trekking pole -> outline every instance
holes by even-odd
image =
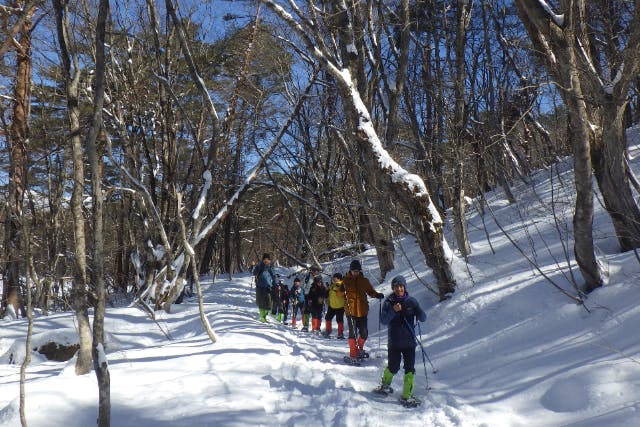
[[[379,308],[378,327],[378,343],[379,353],[383,352],[382,351],[381,346],[381,336],[380,332],[381,328],[381,317],[382,305],[384,300],[379,300]]]
[[[426,353],[422,345],[417,339],[415,335],[415,333],[413,333],[414,338],[419,345],[422,351],[423,369],[424,367],[425,376],[426,390],[430,390],[429,382],[428,377],[425,359]],[[413,330],[404,316],[403,319],[406,325],[410,331],[414,331]],[[434,370],[434,375],[436,371]]]
[[[422,337],[420,336],[422,335],[420,322],[418,322],[418,327],[420,338],[419,340],[416,336],[416,339],[420,345],[425,356],[431,366],[433,370],[433,373],[436,374],[438,370],[435,367],[431,361],[423,346],[421,342]],[[414,331],[414,335],[415,337],[415,333]]]
[[[404,316],[403,319],[406,325],[410,331],[411,331],[416,343],[418,344],[421,349],[423,357],[423,363],[425,358],[427,359],[433,370],[433,374],[436,374],[438,371],[433,364],[425,350],[421,341],[416,335],[414,330],[410,325]],[[418,327],[420,330],[420,324],[418,321]],[[426,371],[426,364],[425,366],[425,373]]]

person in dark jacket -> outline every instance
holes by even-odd
[[[288,290],[281,279],[276,274],[277,279],[277,283],[272,287],[271,294],[272,303],[271,314],[277,321],[282,323],[285,318],[286,311],[288,308]],[[285,301],[286,303],[286,309],[285,306]]]
[[[259,310],[259,321],[264,323],[267,322],[266,316],[271,309],[271,289],[276,283],[276,276],[271,263],[271,257],[268,253],[264,253],[261,263],[256,266],[253,271],[256,285],[256,300]]]
[[[302,319],[303,321],[303,327],[301,330],[304,332],[308,332],[309,320],[312,314],[309,305],[310,300],[309,293],[316,277],[321,277],[321,269],[318,265],[313,265],[310,269],[304,280],[301,285],[302,292],[303,292],[305,301]]]
[[[289,310],[290,296],[289,289],[281,280],[280,283],[282,286],[281,299],[282,297],[282,310],[281,308],[282,315],[280,320],[283,325],[287,325],[288,315]]]
[[[292,328],[296,329],[298,311],[303,316],[303,312],[305,304],[305,300],[304,293],[301,287],[301,282],[300,278],[296,277],[293,282],[293,284],[289,292],[289,297],[291,301],[292,307],[292,318],[291,324]]]
[[[403,390],[401,398],[403,404],[411,405],[418,402],[413,395],[415,371],[415,357],[416,339],[414,327],[416,321],[426,322],[426,315],[415,298],[409,296],[406,290],[406,279],[400,274],[391,281],[393,293],[386,298],[381,309],[381,323],[388,325],[388,363],[382,375],[381,385],[373,391],[385,395],[393,392],[390,385],[395,374],[399,371],[401,358],[404,362],[404,377]]]
[[[321,276],[317,275],[314,279],[309,292],[305,299],[308,304],[308,309],[311,316],[312,333],[320,334],[321,322],[322,314],[324,307],[325,300],[328,295]]]

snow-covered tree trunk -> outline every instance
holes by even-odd
[[[301,19],[297,20],[281,6],[272,0],[263,0],[304,42],[307,49],[326,70],[335,78],[340,96],[342,97],[346,115],[355,123],[354,138],[360,149],[370,160],[380,174],[380,178],[395,197],[409,213],[417,239],[425,257],[426,263],[431,267],[438,282],[440,299],[444,301],[455,289],[455,280],[451,267],[452,253],[444,238],[443,222],[437,209],[431,199],[424,181],[417,175],[410,173],[395,161],[384,148],[373,125],[369,112],[358,89],[358,82],[363,83],[364,75],[363,70],[349,66],[357,62],[357,56],[363,52],[357,48],[355,43],[360,41],[353,33],[361,34],[364,28],[355,28],[351,17],[356,14],[358,5],[350,3],[351,9],[343,2],[338,1],[332,2],[332,8],[327,10],[330,21],[326,23],[329,28],[334,28],[341,51],[332,54],[325,43],[328,37],[320,31],[321,25],[314,19],[318,16],[312,11],[308,17],[292,3],[290,4]]]

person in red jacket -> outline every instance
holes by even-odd
[[[368,336],[368,330],[367,319],[369,308],[367,295],[373,298],[384,299],[384,294],[377,292],[373,287],[367,278],[363,276],[361,264],[356,258],[350,264],[349,271],[346,275],[343,282],[345,289],[345,312],[349,329],[349,356],[345,356],[345,362],[353,364],[357,364],[360,359],[370,357],[364,349],[364,345]]]

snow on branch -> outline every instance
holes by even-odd
[[[314,74],[303,94],[299,99],[286,122],[284,123],[274,140],[264,153],[260,153],[260,159],[252,171],[248,174],[243,183],[227,201],[217,214],[207,224],[202,230],[194,239],[192,245],[194,247],[214,230],[230,212],[230,208],[237,202],[242,194],[247,190],[249,186],[257,177],[259,173],[266,164],[266,160],[276,148],[299,112],[315,81],[318,70],[316,70]]]
[[[407,185],[412,193],[419,197],[428,197],[429,203],[428,208],[433,219],[431,224],[442,224],[442,219],[436,207],[432,202],[428,191],[423,179],[416,174],[410,173],[394,160],[384,148],[375,130],[367,108],[362,100],[358,91],[354,86],[349,70],[343,69],[341,73],[344,82],[349,88],[352,101],[358,113],[359,121],[358,127],[365,135],[382,169],[388,171],[391,177],[392,182],[397,183],[401,183]]]
[[[564,14],[556,14],[552,9],[550,5],[544,0],[538,0],[539,4],[554,22],[554,23],[560,27],[563,27],[564,23]]]

